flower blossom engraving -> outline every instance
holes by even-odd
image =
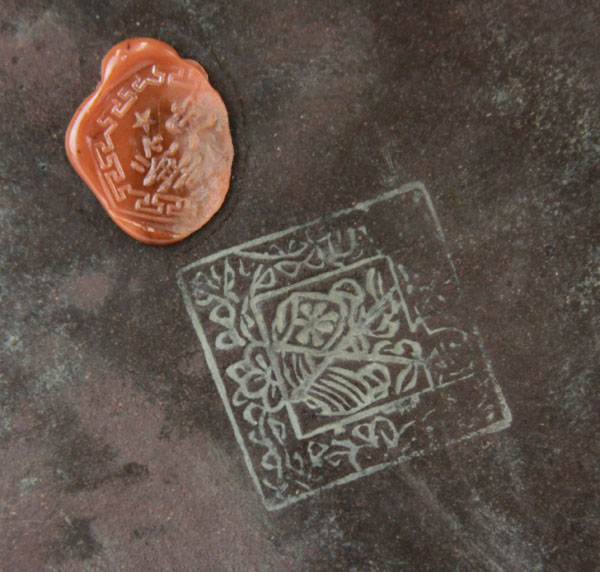
[[[226,373],[238,386],[233,399],[238,404],[248,400],[257,400],[261,401],[265,410],[275,411],[282,406],[282,395],[274,375],[272,367],[264,347],[258,344],[253,344],[246,347],[243,360],[236,362],[227,368]]]
[[[333,333],[340,319],[339,313],[332,311],[328,311],[328,306],[326,302],[318,302],[314,303],[307,301],[299,305],[299,314],[295,320],[296,325],[300,326],[300,330],[296,335],[296,340],[301,344],[306,345],[310,344],[316,348],[322,347],[325,342],[325,335]]]
[[[463,313],[455,314],[456,289],[453,270],[439,242],[442,233],[430,228],[431,245],[425,241],[423,250],[410,248],[422,235],[420,225],[408,225],[393,252],[381,251],[368,232],[390,213],[388,221],[396,225],[397,212],[431,226],[430,202],[416,199],[427,195],[421,184],[377,200],[371,214],[364,206],[340,213],[325,225],[310,224],[241,245],[190,265],[180,274],[187,305],[207,354],[209,365],[226,405],[251,475],[268,509],[280,508],[327,488],[469,437],[499,430],[510,425],[510,411],[477,343],[478,334],[462,327]],[[356,226],[365,219],[367,227]],[[416,258],[403,260],[406,253]],[[415,200],[404,200],[411,193]]]

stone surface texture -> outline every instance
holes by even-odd
[[[600,108],[600,8],[596,2],[399,1],[254,2],[0,0],[0,565],[1,570],[345,570],[458,570],[462,571],[595,570],[600,566],[599,362],[600,326]],[[372,199],[412,181],[421,181],[430,192],[460,284],[462,301],[475,324],[513,417],[510,427],[435,450],[272,512],[266,510],[253,484],[177,284],[177,270],[213,254]],[[117,228],[69,164],[63,146],[65,130],[77,106],[95,88],[102,56],[118,41],[137,36],[158,38],[172,46],[181,56],[201,62],[228,108],[235,150],[231,187],[222,209],[203,229],[177,245],[159,247],[138,243]],[[392,248],[397,235],[380,233],[379,242]]]

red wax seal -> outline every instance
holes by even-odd
[[[195,61],[182,59],[168,44],[148,38],[136,38],[119,43],[110,50],[103,60],[101,80],[96,89],[83,103],[74,115],[66,134],[66,149],[71,164],[91,189],[115,223],[132,237],[149,244],[168,244],[180,241],[203,226],[222,205],[229,186],[233,156],[233,148],[226,108],[220,96],[209,83],[205,70]]]

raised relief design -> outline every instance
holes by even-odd
[[[165,244],[180,240],[206,223],[221,206],[228,188],[233,152],[226,110],[219,96],[209,85],[204,70],[197,64],[179,58],[171,48],[155,40],[139,39],[124,42],[114,47],[103,62],[103,79],[96,93],[84,103],[72,122],[67,135],[67,149],[71,162],[98,197],[114,221],[135,238],[155,244]],[[100,95],[110,75],[111,81],[110,93],[104,99]],[[134,67],[136,62],[156,59],[157,63]]]
[[[258,239],[193,263],[179,273],[179,283],[217,385],[254,481],[268,508],[280,508],[330,486],[340,484],[430,450],[484,432],[494,432],[510,424],[510,414],[481,349],[477,335],[456,303],[458,286],[450,259],[444,253],[440,230],[424,186],[413,184],[318,222]],[[398,237],[386,235],[383,245],[378,236],[382,228],[394,228],[401,212],[409,223]],[[407,248],[424,229],[429,248]]]
[[[133,210],[138,218],[150,222],[159,222],[175,217],[179,218],[179,225],[184,218],[194,220],[214,174],[214,166],[218,164],[220,152],[214,136],[210,131],[217,127],[217,118],[214,114],[207,116],[191,95],[180,101],[172,101],[170,108],[171,113],[162,124],[159,118],[161,111],[157,106],[148,107],[142,111],[133,111],[132,130],[138,134],[138,145],[129,164],[132,170],[142,175],[141,185],[133,186],[129,183],[124,183],[126,176],[110,135],[118,126],[117,118],[123,118],[146,87],[163,84],[167,75],[155,65],[144,72],[135,74],[130,86],[123,87],[117,92],[123,103],[115,102],[109,112],[113,117],[99,117],[97,121],[104,129],[103,140],[95,144],[97,162],[105,183],[116,202],[123,202],[128,196],[134,197]],[[169,79],[180,76],[179,84],[184,84],[183,69],[169,74]],[[136,179],[131,173],[127,180]]]

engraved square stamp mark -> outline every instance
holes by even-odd
[[[178,280],[187,308],[254,483],[268,509],[279,509],[318,491],[359,478],[390,465],[470,437],[503,429],[511,423],[511,414],[481,346],[477,329],[469,323],[468,306],[462,298],[453,265],[445,249],[443,235],[427,191],[421,183],[412,183],[377,198],[313,222],[275,233],[206,257],[179,270]]]

